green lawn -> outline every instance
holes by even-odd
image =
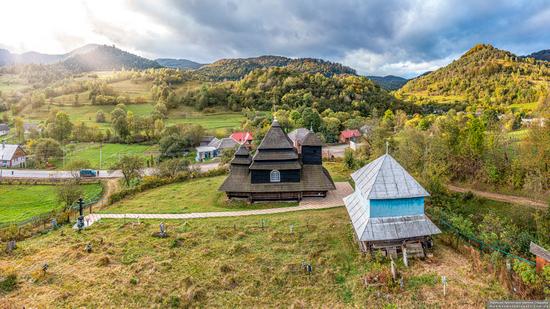
[[[56,185],[0,185],[0,223],[17,223],[38,215],[57,209],[60,205],[56,197]],[[87,200],[95,197],[101,194],[102,188],[101,184],[84,184],[82,187],[85,193],[83,197]]]
[[[141,193],[135,196],[117,203],[104,210],[105,213],[179,213],[223,211],[253,209],[296,206],[297,202],[260,203],[248,204],[244,202],[227,202],[224,193],[217,190],[226,176],[218,176],[216,177],[202,178],[180,183],[168,185]]]
[[[108,169],[118,162],[119,158],[124,155],[137,155],[147,160],[152,154],[155,158],[158,153],[158,146],[154,145],[155,146],[132,144],[103,144],[101,150],[101,155],[102,159],[101,166],[102,169]],[[68,163],[75,159],[88,160],[92,165],[88,168],[99,169],[100,165],[100,143],[80,143],[67,146],[68,150],[65,160]],[[57,166],[61,167],[62,161],[55,162]]]
[[[353,171],[348,169],[344,166],[343,162],[339,161],[333,162],[325,161],[324,160],[323,165],[329,172],[334,182],[344,182],[346,181],[351,182],[351,176],[350,176]]]
[[[40,236],[17,242],[17,250],[0,258],[0,272],[17,274],[16,290],[2,294],[2,301],[14,307],[41,307],[76,308],[93,306],[100,308],[245,308],[255,307],[312,308],[484,308],[487,299],[511,299],[509,295],[495,277],[481,271],[472,271],[473,264],[457,251],[436,243],[434,256],[426,260],[410,260],[410,268],[405,268],[400,259],[396,260],[397,270],[403,277],[403,288],[390,281],[390,260],[376,260],[360,253],[353,236],[348,214],[344,208],[263,216],[165,221],[168,238],[158,238],[153,236],[159,229],[160,220],[102,220],[80,233],[67,226]],[[449,284],[445,298],[438,277],[446,275]],[[365,278],[378,278],[376,284],[369,286],[364,285]],[[312,264],[312,274],[305,273],[302,263]],[[42,272],[41,267],[46,261],[49,266],[48,272]],[[87,243],[92,245],[92,251],[88,254],[84,249]],[[260,220],[264,220],[265,226],[261,227]]]

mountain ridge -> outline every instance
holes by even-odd
[[[391,75],[382,76],[368,75],[370,76],[365,76],[370,79],[381,87],[385,89],[390,91],[399,89],[404,85],[407,83],[408,79],[399,76]]]
[[[550,83],[550,62],[542,61],[531,58],[520,57],[508,51],[499,49],[489,44],[477,44],[457,59],[446,66],[429,73],[408,81],[398,92],[401,95],[428,98],[439,98],[443,97],[452,101],[459,101],[473,103],[481,103],[487,105],[508,105],[516,103],[529,103],[536,102]]]

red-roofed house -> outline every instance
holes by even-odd
[[[358,129],[354,129],[352,130],[346,130],[342,131],[339,137],[339,141],[342,143],[350,143],[348,142],[353,141],[355,142],[361,135],[361,134]]]
[[[238,143],[241,144],[249,144],[252,142],[253,138],[252,134],[249,132],[235,132],[231,134],[230,137]]]

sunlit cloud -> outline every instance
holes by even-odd
[[[30,0],[1,0],[0,5],[0,47],[7,48],[13,52],[36,51],[48,53],[63,53],[88,43],[113,44],[120,48],[151,58],[162,57],[186,58],[204,63],[222,58],[255,56],[268,54],[295,57],[313,57],[342,62],[353,67],[363,74],[389,74],[411,76],[446,64],[476,43],[485,42],[521,55],[550,47],[550,32],[546,29],[550,14],[550,2],[543,0],[524,1],[509,0],[499,1],[498,6],[492,1],[466,0],[414,0],[404,1],[392,0],[342,1],[322,0],[312,1],[278,0],[251,1],[195,0],[58,0],[52,1]]]

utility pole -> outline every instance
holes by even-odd
[[[102,166],[102,142],[100,142],[99,153],[99,170],[101,170]]]

